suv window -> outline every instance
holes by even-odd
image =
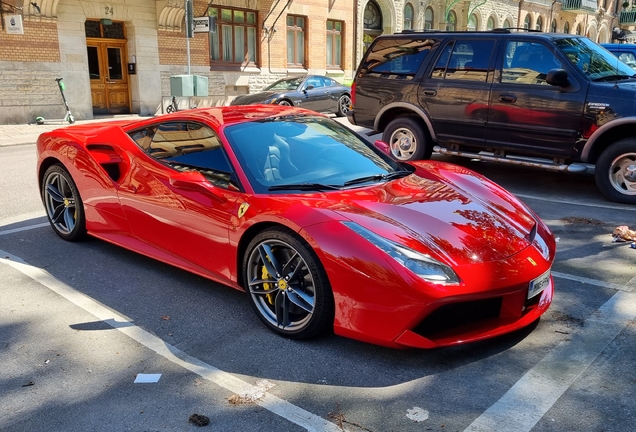
[[[437,61],[432,73],[432,78],[442,79],[467,80],[485,82],[487,79],[490,61],[495,45],[495,40],[460,40],[458,41],[452,41],[446,45]]]
[[[397,44],[395,40],[384,40],[376,42],[367,53],[364,63],[361,65],[360,74],[369,73],[377,76],[386,74],[397,75],[406,79],[412,79],[417,72],[425,57],[429,53],[435,42],[433,39],[412,39],[399,40]]]
[[[501,82],[508,83],[548,85],[545,81],[547,73],[552,69],[562,68],[562,64],[558,59],[547,47],[540,43],[523,41],[513,41],[507,41],[506,45],[501,78]]]

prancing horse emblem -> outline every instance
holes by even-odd
[[[242,203],[239,208],[238,211],[238,217],[240,218],[244,216],[249,207],[249,204],[247,203]]]

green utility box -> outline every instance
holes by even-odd
[[[208,96],[208,78],[204,76],[192,75],[176,75],[170,77],[170,90],[172,96],[180,97],[201,96]]]

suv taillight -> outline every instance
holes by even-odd
[[[354,105],[355,105],[355,91],[356,85],[354,81],[351,86],[351,104]]]

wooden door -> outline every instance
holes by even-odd
[[[93,112],[95,114],[121,114],[130,113],[130,103],[126,57],[126,42],[120,41],[87,40],[87,49]]]

